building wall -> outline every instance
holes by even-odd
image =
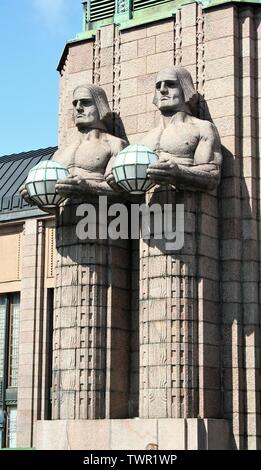
[[[0,295],[16,292],[20,293],[20,323],[19,348],[18,386],[14,396],[17,400],[17,445],[21,447],[32,447],[32,431],[34,421],[38,418],[47,419],[50,406],[50,363],[52,355],[50,316],[51,310],[47,309],[50,293],[54,286],[54,275],[53,268],[55,260],[55,232],[53,220],[30,219],[9,224],[1,224],[0,231],[0,254],[1,258]]]
[[[21,246],[22,232],[23,228],[22,224],[7,226],[1,228],[0,235],[0,247],[1,259],[0,282],[0,293],[15,292],[20,291],[21,285]]]
[[[221,282],[211,302],[207,298],[202,307],[210,312],[216,312],[220,319],[221,346],[219,350],[222,367],[222,416],[231,419],[234,437],[234,446],[238,448],[261,448],[260,411],[260,322],[258,310],[260,303],[260,293],[258,285],[260,261],[260,148],[259,130],[260,126],[261,81],[260,74],[261,48],[261,6],[227,5],[205,10],[200,5],[190,4],[182,7],[172,19],[120,31],[114,24],[100,29],[94,39],[70,46],[61,75],[60,114],[60,145],[66,145],[76,133],[72,120],[72,89],[82,82],[93,82],[99,84],[106,90],[112,109],[120,115],[130,142],[139,142],[143,135],[157,123],[158,113],[152,103],[155,77],[157,72],[164,67],[174,64],[185,66],[191,73],[200,96],[199,117],[214,120],[222,139],[224,160],[221,186],[219,192],[219,250],[220,260],[218,268]],[[138,345],[137,336],[137,303],[134,298],[133,311],[132,371],[133,384],[137,383]],[[137,384],[131,392],[133,414],[137,413]],[[211,246],[211,227],[206,223],[207,243]],[[133,290],[137,293],[137,284],[133,275]],[[203,337],[205,325],[202,329]]]
[[[120,114],[130,142],[139,142],[143,135],[158,122],[158,112],[152,103],[155,77],[160,68],[174,64],[185,66],[191,73],[200,96],[199,117],[214,120],[222,140],[224,156],[221,185],[219,191],[219,219],[211,221],[205,218],[206,252],[210,253],[213,239],[212,222],[217,225],[219,236],[219,261],[216,273],[210,273],[213,291],[203,292],[199,304],[199,311],[208,321],[199,323],[199,376],[202,384],[205,380],[206,351],[200,347],[212,326],[211,317],[219,318],[220,344],[214,345],[220,357],[221,371],[221,383],[220,416],[211,416],[228,418],[232,424],[235,448],[254,449],[261,447],[260,397],[260,295],[259,276],[261,259],[260,239],[260,143],[261,79],[260,75],[261,47],[261,7],[229,5],[202,11],[201,5],[191,4],[183,6],[172,19],[121,31],[112,24],[97,31],[96,37],[70,46],[61,73],[59,123],[60,146],[68,145],[76,133],[72,119],[72,91],[77,85],[87,82],[99,83],[106,91],[113,111]],[[21,314],[18,392],[18,446],[33,446],[33,432],[36,419],[50,419],[50,387],[51,319],[49,313],[50,297],[47,290],[54,287],[55,250],[54,245],[55,232],[52,219],[29,219],[22,223],[1,226],[0,233],[1,271],[0,276],[0,293],[21,292]],[[129,397],[129,417],[138,416],[139,396],[139,333],[138,329],[139,307],[138,295],[139,289],[139,252],[137,244],[133,245],[131,352],[130,361],[131,369]],[[208,410],[200,407],[201,418],[208,418]],[[207,199],[202,207],[203,213],[208,214]]]

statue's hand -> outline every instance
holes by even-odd
[[[34,203],[34,200],[30,197],[28,192],[25,186],[26,185],[24,185],[20,187],[19,191],[22,197],[28,204],[32,206],[35,205],[35,206],[37,205],[35,201]]]
[[[150,180],[157,184],[171,184],[175,185],[176,179],[179,173],[179,168],[177,164],[169,159],[164,159],[166,160],[161,160],[149,166],[147,170],[147,175]]]
[[[121,189],[116,182],[114,176],[112,172],[110,173],[105,174],[105,180],[107,183],[113,190],[118,192],[122,190]]]
[[[77,176],[69,176],[69,177],[62,180],[58,180],[55,187],[57,193],[68,197],[75,195],[77,195],[87,190],[87,185],[88,187],[87,181],[82,179]]]

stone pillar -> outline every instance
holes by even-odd
[[[220,414],[219,323],[219,319],[217,306],[218,298],[218,271],[217,267],[218,251],[217,228],[217,200],[214,195],[161,189],[156,189],[148,197],[148,202],[159,204],[163,212],[164,204],[173,204],[173,219],[175,219],[175,204],[184,204],[185,220],[184,248],[174,253],[166,249],[166,239],[160,240],[151,239],[141,241],[140,294],[140,418],[187,418],[201,416],[218,418]]]
[[[219,131],[223,148],[223,168],[220,189],[220,225],[221,229],[220,256],[221,294],[220,300],[222,328],[222,368],[224,417],[231,419],[233,432],[235,439],[235,444],[239,449],[242,444],[239,437],[241,425],[241,420],[239,411],[242,406],[242,395],[241,388],[243,372],[241,341],[242,328],[241,319],[240,258],[240,163],[239,140],[240,131],[238,126],[239,104],[238,53],[238,38],[237,7],[230,5],[225,5],[218,9],[209,10],[205,15],[205,73],[206,77],[205,96],[210,115]]]
[[[261,140],[260,136],[261,122],[261,71],[259,66],[261,58],[261,6],[256,6],[254,13],[256,37],[256,86],[258,101],[258,106],[256,100],[256,148],[257,152],[256,155],[258,171],[257,171],[259,176],[256,182],[257,184],[257,201],[256,208],[257,230],[258,238],[256,246],[256,254],[261,242],[261,226],[260,222],[261,204],[261,193],[260,189],[261,167]],[[261,392],[261,387],[260,383],[261,379],[261,366],[260,362],[261,350],[261,339],[260,318],[258,301],[260,305],[261,297],[261,284],[259,281],[257,272],[259,263],[259,273],[261,266],[261,250],[259,249],[259,257],[257,254],[258,263],[254,262],[255,269],[252,275],[252,280],[255,279],[256,285],[259,290],[258,295],[255,294],[255,304],[254,309],[255,315],[255,332],[254,334],[257,339],[256,343],[252,347],[252,353],[255,359],[255,363],[257,366],[255,372],[255,381],[257,376],[259,379],[259,384],[256,380],[257,386],[254,397],[253,410],[256,410],[258,418],[256,425],[257,434],[252,438],[252,442],[249,441],[249,448],[254,449],[257,441],[257,449],[261,449],[261,412],[260,408],[261,400],[260,396]],[[259,374],[257,371],[259,368]]]
[[[25,221],[22,245],[22,274],[21,297],[20,330],[19,355],[18,386],[17,423],[17,447],[31,447],[33,444],[33,428],[36,420],[40,418],[41,406],[42,357],[42,348],[43,344],[42,329],[43,302],[44,294],[44,229],[43,222],[35,219]]]
[[[222,369],[224,417],[231,420],[234,439],[233,446],[239,449],[256,449],[260,447],[260,328],[258,300],[258,244],[260,242],[260,231],[258,221],[260,217],[259,185],[260,169],[260,146],[258,142],[260,113],[257,106],[260,101],[260,74],[258,65],[260,60],[260,50],[258,38],[260,37],[260,7],[256,5],[252,7],[228,5],[205,11],[205,54],[206,96],[209,112],[220,133],[223,149],[223,171],[220,189],[220,253],[222,341]]]
[[[76,225],[79,220],[76,216],[76,204],[64,206],[57,220],[57,246],[58,256],[56,272],[54,327],[53,400],[53,419],[84,419],[127,418],[128,400],[127,392],[128,388],[128,321],[129,315],[128,286],[128,259],[126,243],[117,244],[107,240],[79,240],[76,234]],[[96,212],[98,216],[98,207],[95,203]]]
[[[245,422],[247,438],[246,448],[252,450],[261,448],[261,426],[260,413],[261,409],[260,394],[261,383],[260,368],[260,325],[259,321],[260,315],[260,300],[258,290],[259,279],[258,265],[257,261],[260,249],[258,231],[258,220],[260,216],[260,207],[257,200],[260,190],[255,176],[260,175],[260,162],[258,158],[259,147],[257,143],[259,132],[256,120],[258,116],[257,103],[260,96],[256,82],[256,77],[260,68],[257,64],[259,59],[257,55],[257,36],[258,20],[255,25],[255,15],[257,11],[252,8],[245,8],[240,10],[239,17],[239,35],[241,44],[240,51],[241,59],[240,63],[241,105],[241,127],[243,134],[241,142],[242,170],[241,210],[243,247],[242,254],[241,280],[242,284],[243,321],[245,382],[246,386],[245,399],[246,406],[245,413]]]

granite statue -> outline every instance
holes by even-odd
[[[161,114],[161,119],[159,125],[147,134],[141,142],[159,155],[159,161],[149,167],[147,171],[147,177],[157,184],[170,185],[179,189],[184,189],[206,191],[215,189],[219,182],[222,159],[220,139],[216,128],[211,122],[193,117],[193,110],[197,101],[197,93],[194,87],[191,75],[184,67],[174,66],[160,71],[157,76],[154,102]]]
[[[205,307],[205,291],[211,296],[218,295],[218,281],[209,281],[215,271],[216,262],[214,258],[218,252],[217,220],[218,208],[217,196],[214,192],[219,182],[222,159],[220,139],[217,130],[211,122],[199,119],[193,115],[198,98],[190,73],[182,67],[170,67],[159,72],[156,81],[154,103],[160,111],[160,121],[157,127],[148,132],[142,142],[158,155],[159,159],[147,168],[147,177],[160,187],[146,195],[146,203],[158,205],[164,212],[165,202],[171,205],[171,222],[182,235],[182,242],[177,250],[174,244],[169,244],[171,229],[158,241],[156,236],[140,241],[140,308],[139,312],[140,370],[139,418],[188,418],[196,416],[201,412],[198,390],[202,387],[204,398],[204,406],[213,406],[213,393],[208,394],[205,378],[201,380],[199,369],[201,358],[198,347],[199,331],[204,331],[201,336],[206,344],[212,344],[211,335],[206,339],[207,333],[202,325],[206,322],[208,306]],[[208,223],[214,220],[211,243],[206,235],[204,211],[208,207]],[[184,218],[181,222],[177,217],[177,205],[182,205],[184,210]],[[212,362],[215,373],[219,374],[219,366],[218,362]],[[153,235],[159,233],[159,229],[156,225]],[[204,354],[208,355],[207,348],[204,343]],[[214,321],[218,322],[218,318],[213,314]],[[219,413],[215,409],[213,415]]]
[[[90,194],[110,196],[122,190],[115,184],[111,175],[111,171],[113,160],[120,151],[127,145],[127,141],[113,135],[113,120],[107,97],[103,89],[97,85],[88,84],[78,86],[73,93],[73,116],[75,124],[79,132],[73,142],[69,145],[63,148],[59,148],[52,159],[67,167],[70,173],[69,177],[58,181],[56,185],[56,191],[60,194],[62,194],[69,198],[74,197],[85,199]],[[25,200],[31,204],[35,204],[30,198],[24,186],[20,190]]]

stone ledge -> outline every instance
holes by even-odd
[[[136,419],[108,420],[75,420],[37,421],[34,439],[34,447],[38,450],[145,450],[149,444],[156,444],[160,450],[231,450],[231,439],[229,422],[222,419],[199,419],[195,418],[187,419]]]

